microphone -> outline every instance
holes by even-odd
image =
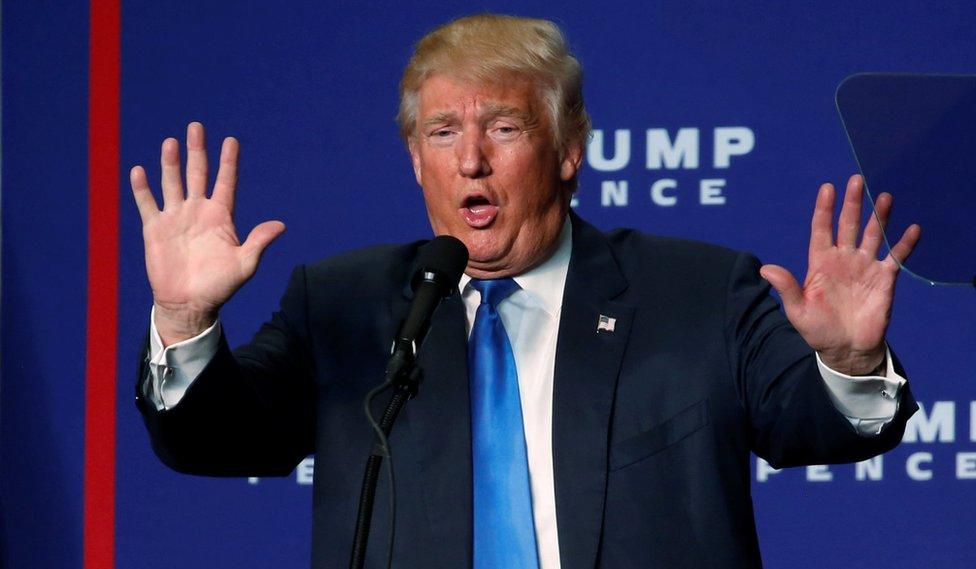
[[[417,260],[417,269],[411,279],[411,286],[414,292],[414,299],[407,315],[394,340],[391,357],[387,366],[387,377],[395,381],[397,375],[405,369],[415,358],[419,347],[427,333],[433,313],[443,298],[449,297],[457,286],[468,260],[468,251],[461,241],[452,236],[441,235],[419,248]]]
[[[384,382],[366,394],[363,404],[365,414],[378,438],[367,461],[360,498],[350,565],[354,569],[363,569],[380,464],[385,456],[390,458],[387,462],[391,504],[390,533],[387,558],[388,568],[392,560],[393,539],[396,522],[395,517],[396,488],[394,484],[392,459],[387,438],[400,411],[407,400],[416,396],[422,373],[415,363],[418,348],[426,335],[433,313],[442,299],[450,296],[458,284],[468,259],[468,251],[461,241],[451,236],[438,236],[418,249],[416,270],[411,279],[414,298],[408,313],[395,338],[386,368]],[[371,413],[371,403],[374,397],[392,386],[395,392],[378,422]]]

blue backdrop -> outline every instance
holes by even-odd
[[[222,136],[235,135],[243,145],[237,219],[242,234],[264,219],[281,218],[289,228],[267,253],[257,275],[225,308],[221,315],[232,344],[243,342],[274,309],[292,265],[368,244],[416,239],[430,234],[421,197],[394,124],[397,83],[413,42],[436,24],[473,11],[486,10],[552,18],[562,26],[585,69],[586,98],[596,131],[580,181],[577,211],[599,227],[631,226],[655,233],[694,237],[753,252],[804,274],[809,214],[820,182],[843,183],[856,166],[832,102],[835,86],[848,74],[863,71],[973,72],[976,12],[971,3],[858,2],[812,5],[709,2],[589,2],[565,8],[544,2],[330,3],[314,2],[124,2],[122,13],[120,262],[117,449],[116,563],[119,568],[220,567],[307,567],[310,541],[310,462],[285,479],[213,479],[176,475],[154,458],[132,398],[135,367],[152,300],[144,272],[140,221],[128,191],[127,168],[144,163],[158,192],[158,146],[165,136],[182,137],[187,121],[204,122],[213,164]],[[0,561],[10,568],[81,567],[86,233],[88,6],[83,4],[11,1],[3,3],[2,324]],[[904,444],[874,463],[770,472],[762,463],[755,467],[754,495],[764,559],[769,567],[918,567],[970,567],[976,565],[976,372],[976,297],[971,289],[934,289],[902,276],[888,338],[906,366],[923,412],[914,419]],[[662,140],[681,141],[686,152],[668,161],[660,152]]]

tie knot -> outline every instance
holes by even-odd
[[[499,303],[520,288],[518,284],[511,278],[504,278],[491,280],[471,279],[470,285],[481,293],[481,304],[488,304],[493,308],[497,308]]]

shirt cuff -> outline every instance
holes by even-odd
[[[164,347],[154,321],[154,307],[151,312],[149,369],[150,367],[150,383],[146,394],[156,406],[157,410],[169,409],[179,403],[187,389],[215,355],[219,346],[220,334],[219,318],[208,328],[195,337]]]
[[[897,411],[900,398],[900,390],[907,380],[895,372],[890,350],[886,348],[886,376],[851,376],[836,371],[825,365],[817,353],[815,357],[829,396],[835,406],[851,423],[861,435],[869,436],[878,434],[885,425],[893,419]]]

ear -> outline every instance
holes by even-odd
[[[580,169],[583,153],[583,143],[579,140],[568,143],[564,151],[562,160],[560,166],[560,177],[563,182],[568,182],[574,179]]]
[[[416,180],[418,185],[422,186],[422,173],[420,152],[418,148],[419,143],[412,134],[408,139],[408,150],[410,154]]]

